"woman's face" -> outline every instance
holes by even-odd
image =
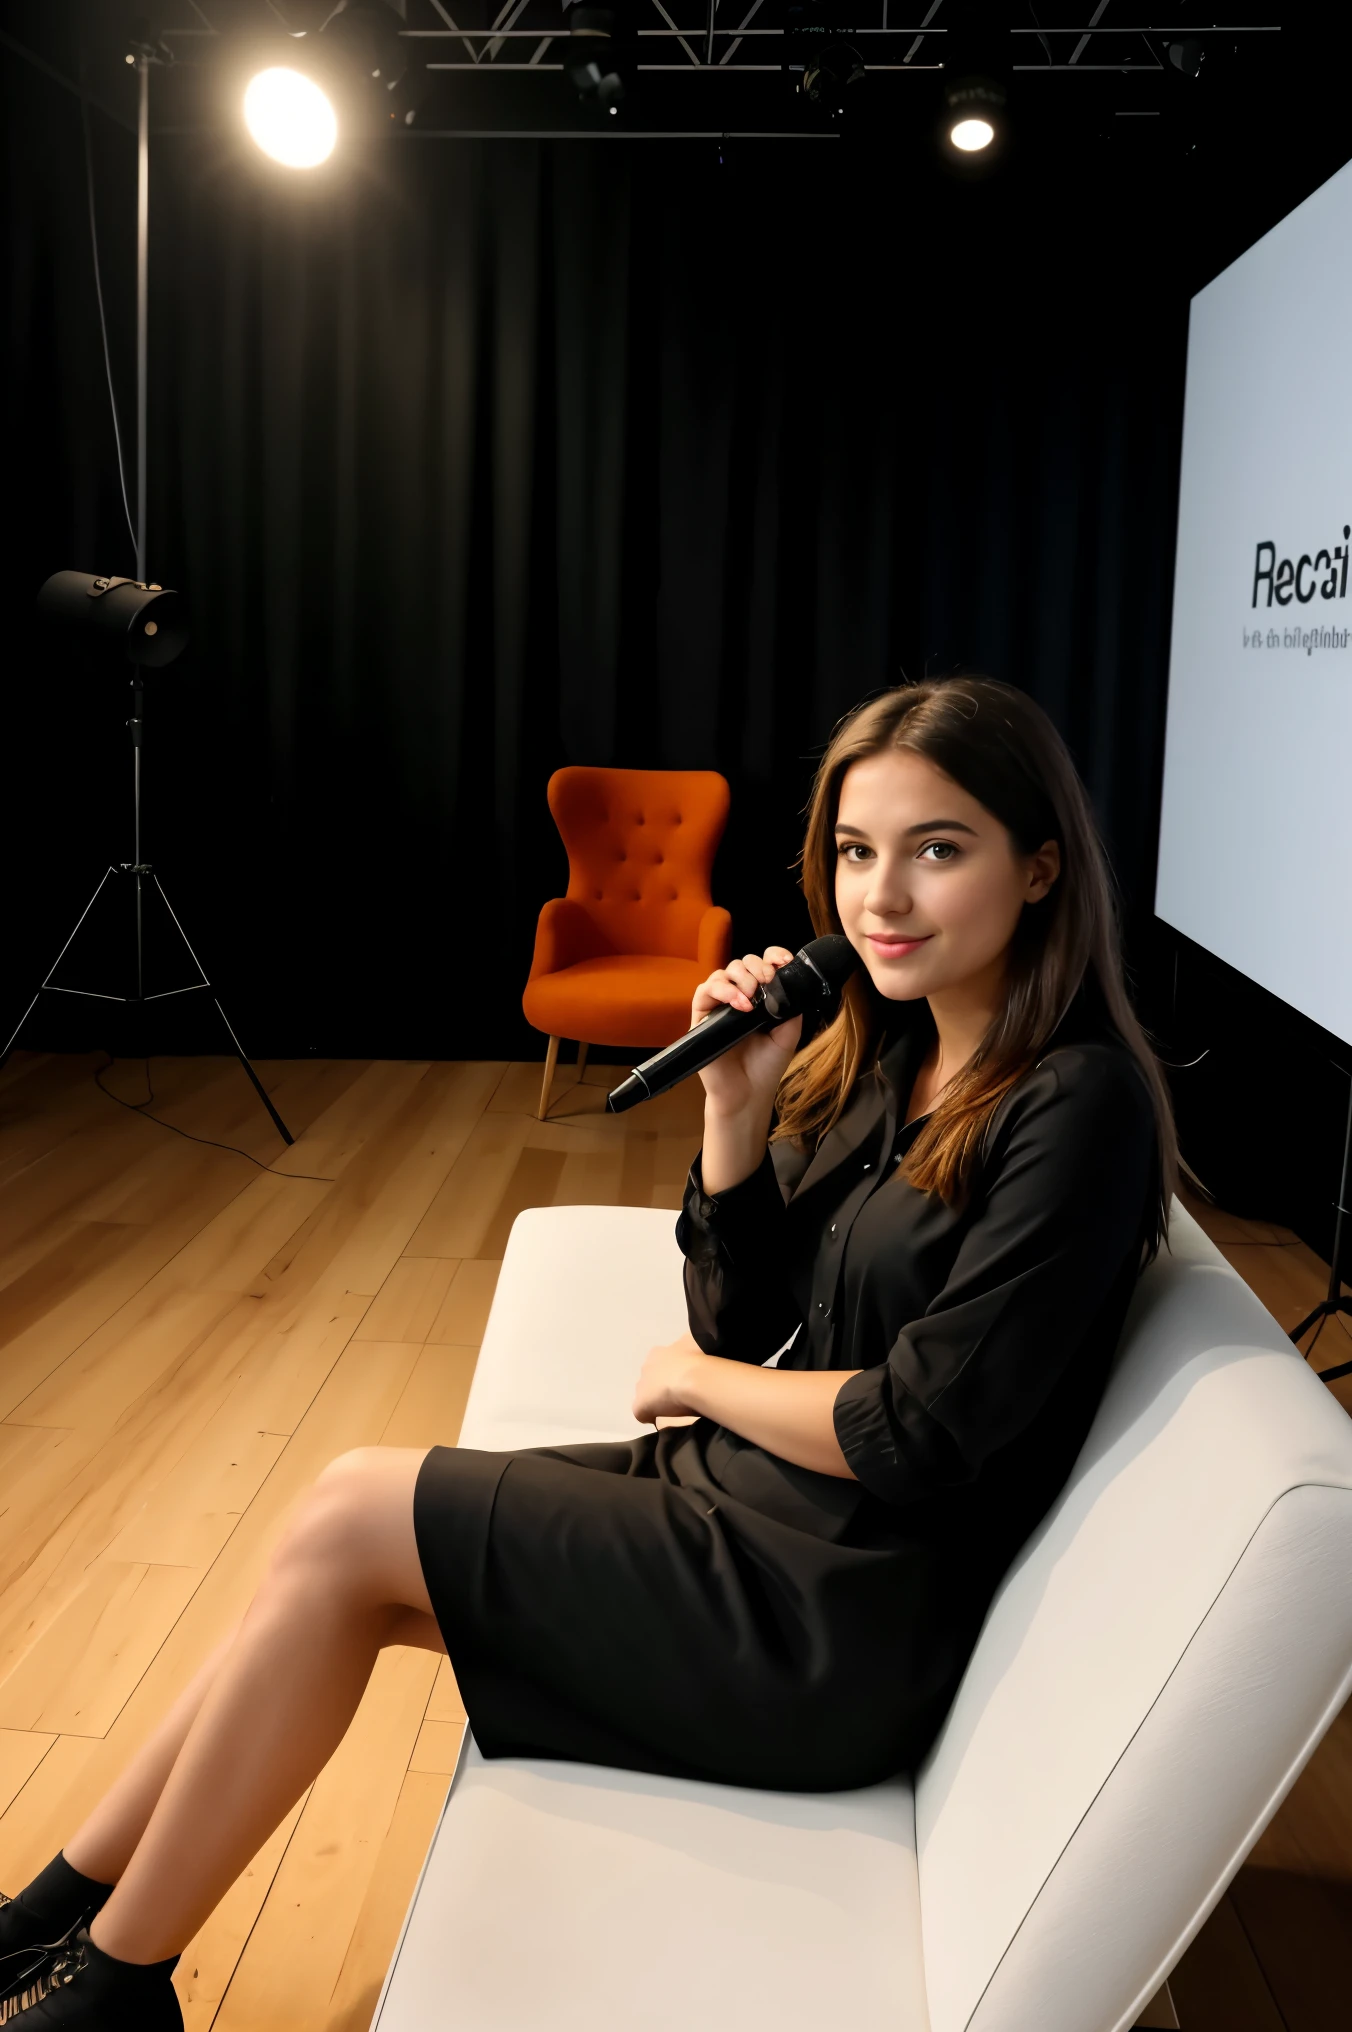
[[[879,993],[890,1000],[908,1000],[965,987],[977,993],[995,991],[1003,975],[1005,955],[1024,907],[1045,897],[1060,871],[1059,848],[1052,840],[1032,855],[1021,855],[1003,824],[934,764],[913,752],[892,748],[851,764],[842,779],[836,828],[836,905],[843,931],[860,954]]]

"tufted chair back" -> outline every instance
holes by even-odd
[[[599,935],[597,951],[690,958],[696,954],[701,920],[711,907],[711,870],[730,807],[729,785],[715,771],[661,771],[573,765],[557,770],[548,781],[548,803],[569,856],[568,899],[582,906]]]

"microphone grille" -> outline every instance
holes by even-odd
[[[800,951],[800,956],[809,961],[833,990],[840,990],[861,962],[859,955],[848,939],[842,934],[828,934],[807,943]]]

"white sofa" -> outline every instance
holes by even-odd
[[[544,1761],[484,1761],[468,1740],[375,2015],[379,2032],[629,2032],[814,2032],[845,2025],[900,2032],[1120,2032],[1138,2022],[1173,2024],[1165,1981],[1352,1688],[1352,1424],[1191,1218],[1175,1205],[1171,1248],[1141,1280],[1102,1408],[1067,1487],[1002,1584],[945,1726],[920,1772],[865,1790],[831,1795],[773,1794]],[[651,1209],[574,1207],[526,1211],[512,1232],[466,1415],[462,1444],[494,1449],[632,1434],[629,1391],[642,1353],[686,1324],[672,1214]]]

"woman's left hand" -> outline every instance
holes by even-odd
[[[639,1423],[653,1423],[663,1417],[686,1417],[699,1415],[689,1398],[699,1366],[714,1359],[702,1353],[687,1330],[675,1343],[650,1348],[637,1381],[633,1404],[633,1415]]]

